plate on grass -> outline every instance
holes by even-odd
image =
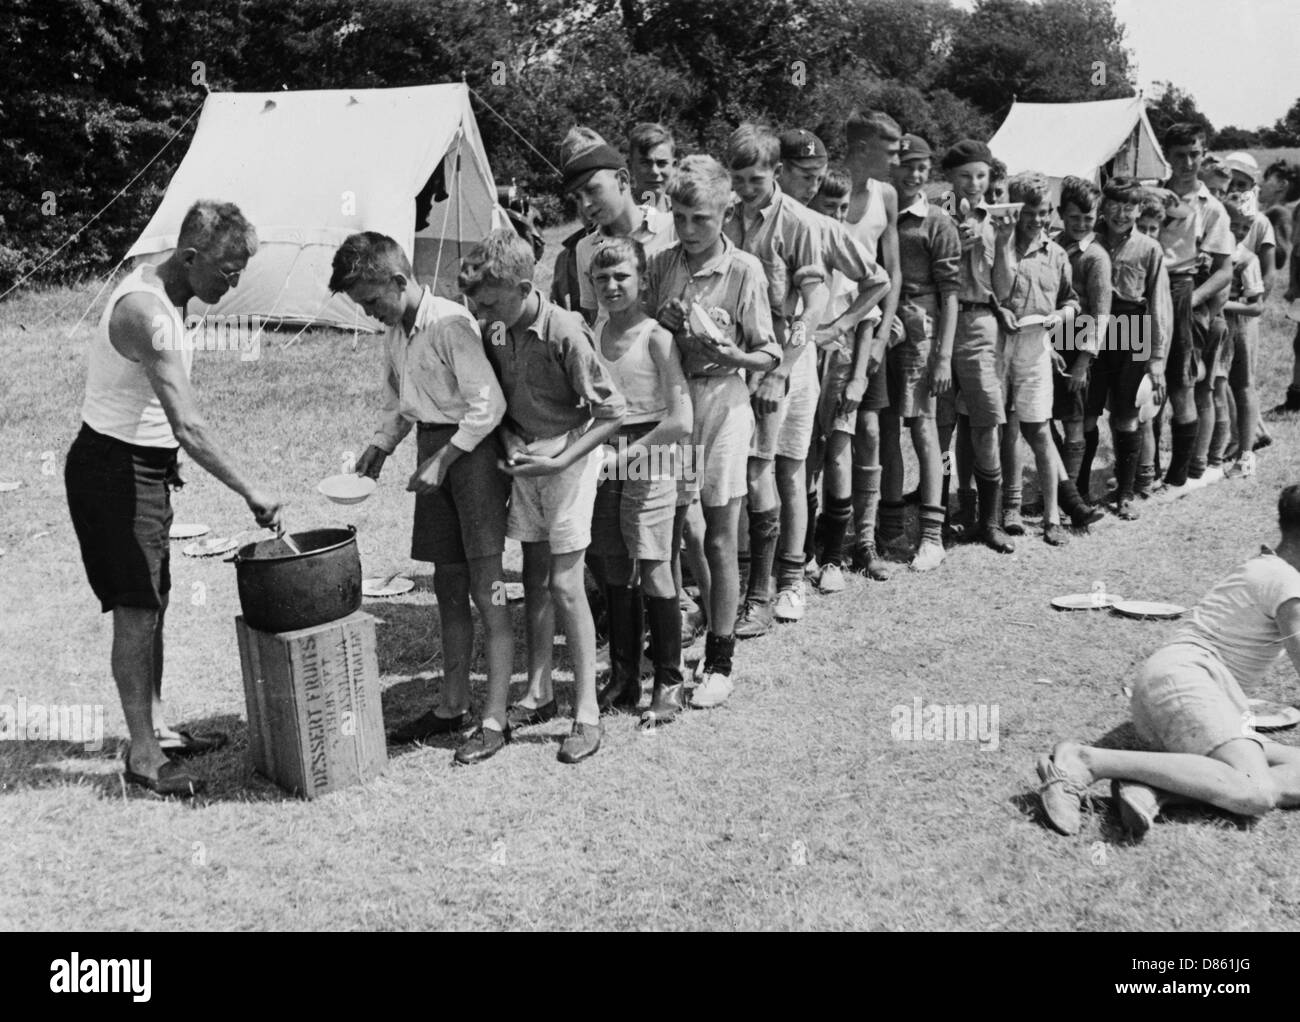
[[[1250,710],[1255,719],[1254,724],[1255,728],[1261,730],[1274,730],[1292,727],[1300,722],[1300,710],[1293,706],[1260,699],[1251,699],[1249,703]]]
[[[400,575],[395,577],[375,577],[363,579],[362,590],[363,596],[375,598],[386,598],[401,595],[411,591],[415,585],[412,579]]]
[[[1124,599],[1116,594],[1094,592],[1073,594],[1056,597],[1051,600],[1051,604],[1055,609],[1068,611],[1083,610],[1094,610],[1111,608]]]
[[[332,502],[343,505],[357,504],[365,500],[375,491],[377,483],[374,478],[345,473],[326,478],[317,487],[318,491]]]
[[[208,534],[211,530],[208,525],[196,523],[174,523],[170,529],[169,535],[172,540],[194,539]]]
[[[1187,610],[1183,606],[1169,603],[1132,600],[1124,600],[1116,602],[1112,609],[1123,616],[1140,619],[1168,620],[1180,617]]]
[[[210,538],[189,543],[182,548],[182,553],[188,556],[199,558],[216,556],[227,553],[237,548],[238,544],[238,537],[210,537]]]
[[[0,492],[11,492],[21,488],[21,481],[5,480],[0,480]]]

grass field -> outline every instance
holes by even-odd
[[[7,881],[0,889],[0,927],[46,929],[672,928],[1041,929],[1293,929],[1300,925],[1300,816],[1280,812],[1251,827],[1217,812],[1184,810],[1156,827],[1142,846],[1125,844],[1103,786],[1078,838],[1062,838],[1041,824],[1033,760],[1061,737],[1131,743],[1124,687],[1136,662],[1169,636],[1174,625],[1051,611],[1051,596],[1094,589],[1187,604],[1273,534],[1277,489],[1300,476],[1297,422],[1279,421],[1255,480],[1222,483],[1123,525],[1111,519],[1059,551],[1029,535],[1010,558],[981,548],[954,548],[941,570],[811,598],[805,621],[739,647],[736,693],[728,704],[643,736],[629,715],[610,717],[602,752],[578,768],[554,761],[566,718],[526,733],[487,765],[453,770],[450,742],[396,749],[381,779],[307,804],[248,773],[244,702],[233,620],[239,611],[232,565],[176,555],[165,689],[174,725],[230,731],[232,746],[196,763],[211,787],[191,803],[124,791],[116,749],[126,730],[108,669],[110,630],[84,580],[62,490],[63,458],[79,422],[84,350],[95,316],[68,334],[91,294],[63,290],[28,294],[0,306],[0,474],[23,484],[0,497],[0,703],[103,704],[107,743],[98,753],[51,742],[0,742],[0,827]],[[352,509],[328,505],[313,488],[372,432],[379,379],[371,338],[324,332],[263,346],[259,361],[200,353],[194,375],[206,416],[254,473],[290,498],[293,528],[355,523],[367,575],[411,567],[418,589],[401,600],[366,604],[378,618],[385,717],[390,725],[422,711],[439,681],[440,659],[428,567],[408,563],[412,445],[401,448],[372,499]],[[913,702],[997,707],[997,742],[897,740],[890,727]],[[229,532],[253,526],[239,500],[191,465],[175,516]],[[1275,304],[1263,319],[1263,407],[1278,403],[1290,373],[1290,330]],[[1281,666],[1259,694],[1295,703],[1295,679]],[[481,663],[475,665],[475,699],[483,698]]]

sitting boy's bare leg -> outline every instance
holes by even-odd
[[[1077,783],[1086,785],[1098,780],[1115,778],[1140,782],[1155,788],[1247,816],[1261,816],[1280,803],[1274,777],[1262,747],[1254,740],[1242,738],[1229,741],[1207,756],[1191,754],[1104,749],[1063,741],[1054,748],[1052,758],[1056,765]]]

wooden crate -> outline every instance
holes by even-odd
[[[387,761],[375,636],[375,619],[362,611],[328,624],[284,633],[265,633],[249,627],[240,616],[236,620],[248,715],[250,760],[252,768],[291,793],[310,799],[336,789],[369,780],[380,773]]]

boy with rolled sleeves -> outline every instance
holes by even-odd
[[[1020,431],[1034,453],[1044,504],[1044,539],[1049,545],[1062,546],[1069,540],[1059,518],[1056,483],[1061,479],[1060,462],[1050,435],[1055,365],[1052,337],[1073,335],[1078,301],[1072,285],[1069,257],[1045,232],[1052,212],[1047,178],[1033,172],[1014,175],[1007,184],[1010,201],[1023,204],[1017,219],[998,223],[993,278],[994,291],[1005,314],[999,354],[1006,399],[1014,408]],[[1010,486],[1017,489],[1021,470],[1015,456],[1006,457],[1010,442],[1003,442],[1003,473]],[[1021,320],[1038,316],[1038,323],[1021,325]]]
[[[909,548],[904,532],[903,471],[900,425],[907,423],[920,467],[921,538],[910,567],[919,571],[936,569],[945,557],[941,536],[946,510],[939,504],[943,465],[935,421],[935,400],[950,390],[952,351],[957,318],[961,247],[956,226],[946,212],[928,202],[924,189],[930,173],[932,154],[927,141],[910,133],[902,138],[895,182],[899,197],[898,234],[903,289],[897,313],[905,334],[901,342],[890,348],[885,357],[890,406],[880,413],[882,477],[881,537],[887,550],[897,553]]]
[[[1208,437],[1213,428],[1214,411],[1209,382],[1197,380],[1214,357],[1214,302],[1230,282],[1232,253],[1235,247],[1223,205],[1197,177],[1205,154],[1205,131],[1197,124],[1182,122],[1168,128],[1161,145],[1174,174],[1166,184],[1167,208],[1160,236],[1170,280],[1174,313],[1173,332],[1168,349],[1166,371],[1167,390],[1172,411],[1172,444],[1164,494],[1170,500],[1188,493],[1189,470],[1200,432]],[[1198,266],[1203,258],[1208,268],[1198,284]]]
[[[954,424],[957,432],[958,527],[1000,553],[1011,553],[1015,547],[1000,525],[1002,480],[998,435],[1006,419],[997,362],[998,324],[993,310],[992,271],[996,239],[985,199],[994,158],[986,143],[964,138],[949,149],[941,163],[946,176],[954,186],[953,205],[962,249],[957,318],[952,361],[955,393],[940,401],[939,441],[941,450],[946,452]],[[940,502],[947,509],[946,489]],[[969,489],[973,473],[977,488]]]
[[[804,614],[803,575],[807,504],[804,465],[816,410],[817,396],[814,348],[807,342],[822,319],[829,296],[818,216],[784,193],[777,182],[782,172],[781,143],[769,130],[743,123],[728,139],[724,162],[741,205],[723,228],[732,244],[757,258],[764,271],[773,326],[782,351],[781,363],[762,375],[753,394],[757,420],[748,471],[750,572],[744,609],[735,633],[740,638],[756,637],[769,631],[778,608],[783,620],[796,621]],[[777,607],[773,606],[773,564],[778,564]]]
[[[1135,226],[1143,210],[1144,190],[1135,178],[1116,177],[1109,180],[1102,192],[1101,219],[1095,239],[1106,252],[1110,263],[1111,322],[1106,338],[1092,365],[1086,408],[1085,437],[1095,435],[1100,416],[1109,407],[1109,423],[1115,455],[1116,485],[1113,510],[1121,520],[1134,520],[1139,516],[1134,504],[1141,461],[1142,436],[1139,432],[1138,391],[1145,376],[1149,376],[1157,404],[1163,398],[1167,323],[1168,285],[1161,248],[1157,240]],[[1149,488],[1154,470],[1144,481]],[[1162,210],[1157,209],[1157,221],[1162,220]]]
[[[462,260],[458,288],[472,303],[481,322],[487,355],[506,395],[506,414],[499,432],[504,452],[503,470],[513,477],[506,534],[523,545],[523,568],[530,666],[548,659],[553,638],[547,625],[551,605],[567,637],[575,681],[575,721],[556,758],[565,763],[577,763],[596,753],[602,734],[596,694],[594,625],[583,582],[583,557],[590,542],[592,513],[603,457],[602,445],[617,431],[625,412],[624,402],[595,353],[590,331],[580,317],[550,304],[533,285],[534,260],[531,248],[511,229],[495,229]],[[485,728],[480,740],[500,743],[507,739]]]
[[[378,478],[386,460],[415,425],[418,429],[417,468],[406,488],[416,493],[411,558],[434,563],[445,677],[437,707],[389,734],[390,741],[406,743],[464,730],[469,702],[469,679],[473,648],[472,597],[486,632],[489,697],[481,726],[503,735],[513,652],[513,635],[508,608],[496,596],[501,585],[509,480],[497,467],[497,450],[491,436],[505,413],[505,398],[484,352],[476,322],[460,304],[438,297],[416,282],[406,255],[393,239],[371,231],[349,236],[334,254],[329,290],[345,293],[388,328],[382,338],[384,393],[383,413],[377,431],[355,467],[358,474]],[[499,750],[501,744],[476,736],[468,748]]]
[[[739,590],[737,540],[740,505],[747,491],[747,463],[755,421],[744,373],[755,379],[777,367],[781,357],[772,322],[767,283],[760,263],[752,256],[739,250],[722,231],[732,205],[731,177],[720,163],[707,155],[684,158],[670,180],[668,190],[678,243],[651,256],[647,261],[645,306],[655,311],[657,320],[673,333],[688,382],[693,413],[692,448],[703,456],[695,461],[697,483],[705,520],[705,547],[711,578],[704,657],[695,671],[696,687],[689,702],[698,709],[720,706],[733,691],[732,672]]]

